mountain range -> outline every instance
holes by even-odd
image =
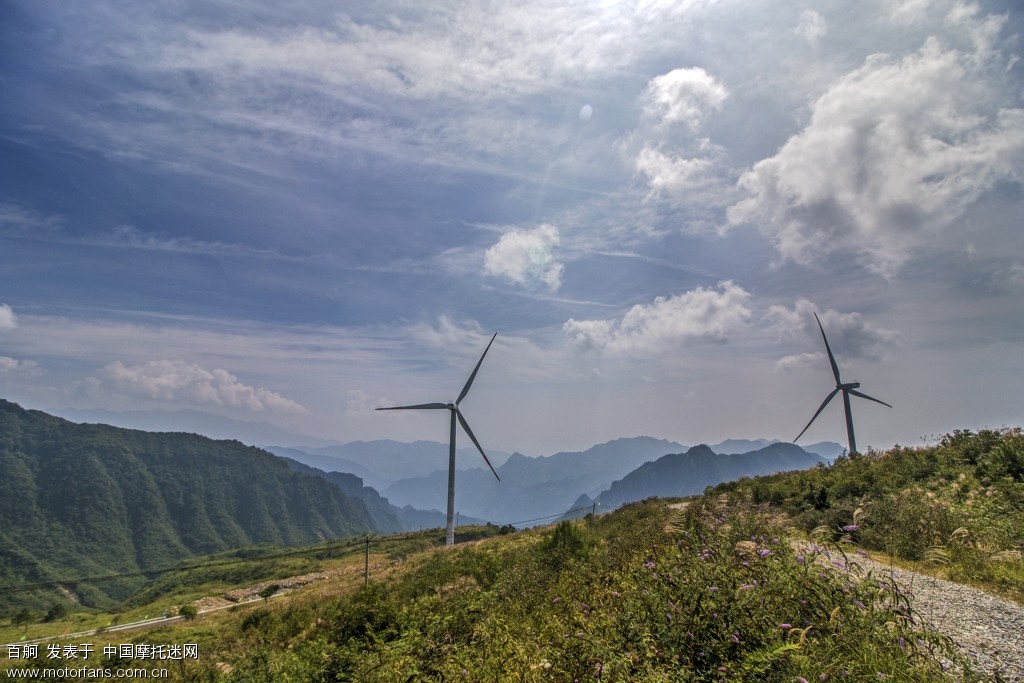
[[[447,445],[434,442],[373,441],[322,445],[256,447],[182,432],[149,432],[97,424],[80,424],[0,400],[0,581],[3,585],[64,580],[70,577],[132,573],[170,566],[186,558],[257,544],[292,545],[315,543],[345,535],[439,527],[444,523]],[[824,459],[792,444],[755,440],[728,440],[716,445],[692,447],[649,437],[630,437],[599,444],[588,449],[538,457],[490,451],[502,481],[496,481],[489,471],[475,467],[458,471],[457,504],[461,523],[531,524],[558,516],[575,505],[598,503],[607,507],[654,495],[687,495],[712,484],[753,474],[810,467]],[[71,597],[85,604],[100,605],[123,599],[146,580],[138,577],[75,587]],[[839,444],[815,444],[826,459],[841,453]],[[475,453],[460,451],[457,457],[467,463],[477,463]]]
[[[585,507],[593,503],[605,508],[611,508],[650,497],[679,497],[700,494],[706,487],[742,478],[785,471],[800,470],[826,464],[826,460],[791,443],[777,442],[751,452],[736,454],[719,454],[707,445],[694,446],[685,452],[666,455],[638,467],[593,498],[582,497],[574,503],[574,508]]]

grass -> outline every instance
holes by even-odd
[[[941,662],[957,663],[970,681],[969,669],[944,639],[916,624],[898,587],[873,579],[859,579],[824,563],[837,549],[826,544],[802,547],[783,516],[735,496],[698,498],[685,510],[672,510],[662,501],[646,501],[605,516],[461,545],[453,549],[393,547],[374,555],[374,561],[394,564],[363,588],[359,572],[302,588],[282,599],[203,616],[196,621],[119,637],[149,643],[197,643],[200,657],[170,670],[172,680],[221,681],[703,681],[950,680]]]

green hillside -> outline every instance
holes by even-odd
[[[397,681],[756,681],[779,682],[835,680],[974,681],[967,662],[952,650],[947,640],[917,622],[902,591],[885,577],[860,577],[823,560],[828,546],[801,542],[791,534],[784,519],[765,508],[724,496],[697,500],[684,509],[673,509],[660,499],[631,504],[611,514],[443,549],[418,548],[370,558],[371,567],[379,567],[367,588],[350,573],[265,604],[200,615],[198,620],[132,634],[99,635],[92,639],[98,652],[108,643],[195,643],[200,656],[168,667],[170,681],[352,681],[390,683]],[[32,669],[60,668],[43,654],[2,663]],[[127,662],[107,655],[93,664],[112,669]],[[156,669],[168,663],[135,659],[126,663]],[[962,675],[948,674],[951,663]]]
[[[720,484],[710,492],[736,494],[753,503],[767,503],[786,512],[798,526],[808,532],[818,529],[836,538],[843,536],[866,548],[884,551],[903,560],[928,563],[952,579],[990,585],[1019,600],[1024,599],[1024,436],[1020,429],[955,431],[933,446],[917,448],[896,447],[888,451],[838,458],[832,466]]]
[[[0,586],[62,580],[167,567],[185,558],[259,544],[286,546],[310,544],[344,535],[374,530],[372,519],[363,504],[322,479],[291,471],[286,463],[268,453],[233,441],[216,441],[190,434],[141,432],[99,425],[76,424],[0,400]],[[142,577],[73,586],[62,597],[96,607],[128,596],[146,581]],[[0,613],[53,601],[55,593],[41,591],[0,596]]]

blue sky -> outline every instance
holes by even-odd
[[[917,444],[953,429],[1020,424],[1024,399],[1024,308],[1022,12],[1012,3],[935,0],[793,3],[715,1],[362,3],[162,2],[14,0],[0,11],[0,395],[35,408],[198,409],[334,439],[447,439],[447,422],[434,414],[374,413],[375,406],[454,399],[493,331],[499,335],[463,408],[485,446],[543,454],[641,433],[691,444],[733,438],[794,438],[834,384],[812,313],[821,318],[845,376],[894,408],[857,400],[854,410],[859,445]],[[802,440],[846,440],[840,406],[828,408]]]

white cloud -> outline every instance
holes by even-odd
[[[751,314],[745,303],[751,295],[732,281],[723,281],[714,289],[698,288],[673,297],[657,297],[651,305],[636,305],[625,314],[621,321],[605,320],[569,320],[563,326],[563,331],[575,347],[584,351],[595,350],[624,355],[650,355],[670,351],[687,340],[727,341],[729,334],[743,327]]]
[[[555,226],[544,224],[533,230],[524,230],[514,229],[504,234],[497,243],[486,251],[484,259],[485,274],[504,277],[517,284],[528,286],[544,285],[551,291],[556,291],[560,286],[564,266],[554,257],[554,249],[561,242],[558,230]]]
[[[272,391],[243,384],[233,375],[222,369],[207,370],[197,365],[180,361],[158,360],[128,367],[119,361],[111,362],[103,368],[101,379],[123,391],[161,401],[193,401],[243,409],[255,412],[269,411],[295,413],[307,412],[303,406]]]
[[[795,32],[813,46],[817,45],[819,40],[828,32],[827,23],[823,16],[816,11],[807,9],[803,11],[800,16],[800,20]]]
[[[820,330],[813,314],[817,312],[833,353],[837,356],[875,360],[882,358],[899,342],[899,335],[894,331],[883,329],[866,322],[859,313],[843,313],[830,309],[821,311],[807,298],[799,298],[791,309],[779,305],[771,306],[764,317],[782,337],[799,338],[822,349],[813,353],[802,353],[783,357],[775,366],[780,370],[792,370],[823,362],[827,363]]]
[[[646,145],[637,157],[635,164],[636,171],[646,176],[650,188],[649,198],[661,196],[662,193],[675,194],[704,185],[707,179],[706,174],[713,163],[707,158],[683,158],[666,153]]]
[[[999,181],[1019,181],[1024,155],[1024,110],[1005,106],[1013,101],[989,80],[993,35],[999,22],[989,19],[970,24],[971,52],[948,49],[933,37],[919,50],[900,59],[881,54],[870,56],[862,67],[840,79],[814,103],[810,124],[784,144],[776,155],[758,162],[740,178],[739,188],[749,196],[729,209],[730,224],[755,223],[772,238],[783,256],[804,264],[833,251],[852,252],[875,271],[891,275],[917,248],[954,227],[965,209]]]
[[[0,304],[0,331],[16,329],[18,325],[16,316],[12,308],[6,304]]]
[[[664,124],[681,123],[692,129],[697,129],[706,116],[712,111],[720,109],[728,94],[727,89],[701,67],[675,69],[650,81],[645,94],[645,109],[648,114],[658,119]]]
[[[34,371],[38,368],[38,364],[34,361],[28,360],[19,360],[5,356],[0,356],[0,373],[30,372]]]

